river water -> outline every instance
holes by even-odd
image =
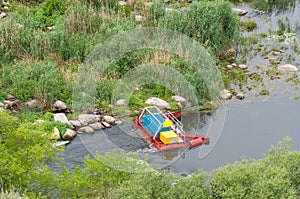
[[[190,150],[166,152],[155,152],[147,147],[149,146],[140,138],[136,134],[132,122],[125,122],[120,126],[115,126],[106,130],[97,132],[92,135],[82,135],[78,136],[67,146],[60,156],[64,158],[66,163],[67,167],[71,169],[78,165],[82,166],[85,154],[93,156],[97,153],[103,154],[108,151],[122,150],[138,152],[143,157],[147,157],[148,161],[154,168],[161,169],[166,169],[183,174],[195,172],[199,169],[203,169],[209,171],[239,160],[243,157],[257,159],[262,158],[268,151],[272,145],[275,145],[285,137],[288,136],[292,138],[290,144],[293,150],[300,150],[300,101],[298,98],[300,94],[298,86],[289,85],[283,80],[275,82],[270,81],[266,83],[269,87],[276,85],[276,89],[269,96],[260,96],[250,91],[245,90],[246,98],[242,101],[235,99],[229,100],[226,107],[220,107],[217,111],[212,114],[201,113],[186,115],[183,119],[184,125],[190,125],[192,120],[194,127],[193,131],[202,134],[206,134],[212,128],[211,123],[221,118],[221,127],[219,132],[210,136],[211,141],[210,145],[206,145]],[[300,7],[297,2],[294,9],[268,14],[258,14],[251,8],[247,4],[243,4],[238,7],[249,11],[248,15],[241,18],[242,21],[255,20],[258,26],[254,32],[243,32],[244,36],[250,36],[254,34],[262,32],[271,34],[272,30],[276,30],[278,27],[277,21],[280,19],[288,21],[292,27],[296,27],[299,23],[300,15]],[[283,44],[276,41],[264,38],[260,40],[269,48],[274,48],[274,46],[287,46],[281,62],[283,62],[299,66],[300,60],[299,53],[291,50],[290,46],[296,44],[300,50],[299,41],[299,29],[294,28],[296,35],[296,39],[293,44]],[[249,71],[256,71],[255,65],[266,65],[268,61],[258,54],[252,57],[253,51],[249,50],[246,62],[249,67]],[[209,153],[203,157],[200,157],[203,150]],[[287,60],[287,58],[290,53],[295,58]],[[222,118],[224,113],[226,110],[226,117]],[[222,119],[226,120],[222,124]]]

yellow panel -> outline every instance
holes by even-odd
[[[163,128],[169,127],[172,126],[172,121],[171,120],[167,120],[163,122]]]
[[[178,141],[178,135],[173,131],[164,131],[166,132],[161,132],[160,135],[160,139],[164,144],[168,144],[177,143]]]

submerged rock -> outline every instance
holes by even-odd
[[[286,64],[284,65],[278,66],[277,69],[281,71],[295,72],[299,70],[298,69],[296,66],[290,64]]]
[[[220,97],[223,99],[231,99],[232,97],[232,93],[228,90],[225,89],[220,92]]]
[[[158,108],[167,109],[171,109],[171,107],[169,103],[164,100],[161,99],[156,97],[150,97],[152,98],[147,99],[145,103],[145,104],[150,105],[154,105],[160,107]]]

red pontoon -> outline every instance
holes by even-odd
[[[145,107],[141,113],[134,121],[135,126],[139,128],[139,134],[154,148],[160,151],[165,150],[169,150],[190,147],[188,148],[192,148],[204,144],[209,144],[209,138],[206,136],[195,134],[187,134],[184,132],[182,123],[177,119],[181,116],[181,112],[171,113],[172,112],[163,113],[158,107],[154,106],[149,107]]]

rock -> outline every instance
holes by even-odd
[[[88,126],[95,130],[99,130],[104,128],[101,123],[98,122],[96,123],[91,124]]]
[[[76,131],[69,129],[68,128],[63,136],[63,139],[70,139],[74,138],[77,134]]]
[[[50,138],[52,140],[59,140],[60,138],[60,132],[58,128],[56,127],[54,127],[53,132],[53,133]]]
[[[97,122],[97,119],[95,115],[93,114],[80,114],[78,117],[78,119],[83,126],[85,126],[89,124]]]
[[[14,96],[10,94],[8,94],[6,99],[10,101],[15,101],[16,100],[15,96]]]
[[[121,120],[118,120],[114,123],[118,125],[119,125],[123,123]]]
[[[134,112],[136,115],[140,115],[140,111],[136,110],[134,110]]]
[[[34,100],[31,100],[25,103],[25,105],[31,108],[36,108],[41,106],[41,103],[39,101],[32,99]]]
[[[110,128],[112,126],[110,124],[106,122],[102,122],[102,125],[106,128]]]
[[[278,66],[277,69],[281,71],[295,72],[299,70],[298,69],[296,66],[290,64],[286,64],[284,65]]]
[[[169,0],[164,0],[164,3],[169,3],[171,1]]]
[[[135,15],[135,21],[137,22],[141,22],[143,20],[143,16],[139,15]]]
[[[118,106],[125,106],[127,104],[126,99],[119,99],[116,103],[115,105]]]
[[[148,99],[147,99],[145,103],[148,105],[154,105],[160,107],[158,108],[167,109],[171,109],[171,107],[169,103],[164,100],[160,99],[161,98],[152,97]]]
[[[69,123],[76,128],[80,128],[81,126],[81,122],[77,120],[70,120]]]
[[[220,97],[223,99],[231,99],[232,95],[233,94],[229,91],[225,89],[220,92]]]
[[[104,122],[106,122],[110,124],[114,124],[116,120],[114,117],[110,116],[104,116],[103,118]]]
[[[249,12],[241,9],[236,8],[232,8],[232,11],[239,15],[239,16],[243,16],[247,14]]]
[[[89,126],[84,126],[86,127],[81,127],[78,131],[78,133],[84,133],[89,134],[94,133],[94,129]]]
[[[67,108],[67,107],[66,103],[63,102],[59,100],[58,100],[54,103],[54,107],[58,110],[66,110]]]
[[[1,101],[0,103],[0,107],[4,107],[4,105]]]
[[[49,26],[45,28],[49,31],[53,31],[55,28],[55,26]]]
[[[235,63],[230,64],[234,67],[237,67],[237,64]]]
[[[226,69],[229,70],[233,69],[233,66],[232,65],[228,65],[227,64]]]
[[[52,114],[54,115],[54,120],[57,121],[62,122],[60,123],[65,123],[70,124],[65,114],[63,113],[56,113]]]
[[[243,70],[248,68],[249,67],[245,64],[240,64],[237,66],[241,69],[243,69]]]
[[[240,100],[244,99],[245,97],[243,93],[238,93],[237,95],[236,93],[236,98]]]
[[[118,2],[119,6],[123,6],[127,4],[126,3],[125,1],[120,1]]]
[[[1,12],[0,10],[0,19],[2,19],[8,16],[8,14],[4,12]]]
[[[181,105],[180,109],[181,108],[185,107],[187,105],[187,101],[184,97],[177,95],[173,96],[172,95],[172,100],[173,98],[176,102],[180,103],[180,107]]]

